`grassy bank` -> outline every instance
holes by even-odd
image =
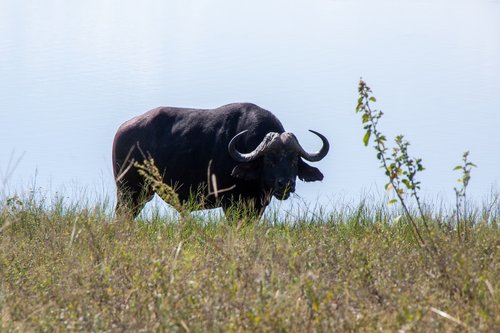
[[[452,222],[437,217],[432,220],[432,233],[440,249],[439,258],[431,258],[418,248],[404,217],[397,219],[382,208],[361,206],[350,211],[334,212],[314,221],[285,224],[278,221],[245,222],[189,218],[182,223],[158,218],[152,221],[114,221],[104,209],[65,206],[63,202],[49,207],[27,201],[12,201],[3,206],[0,216],[0,331],[208,331],[434,331],[493,331],[500,328],[500,262],[499,218],[477,214],[469,240],[458,240]]]

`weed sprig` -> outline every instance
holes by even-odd
[[[363,80],[360,80],[358,88],[359,97],[356,109],[356,113],[362,113],[362,121],[363,127],[366,131],[363,137],[363,142],[366,147],[373,136],[374,147],[377,153],[377,157],[389,180],[385,187],[386,190],[393,188],[397,198],[389,201],[390,204],[395,203],[398,199],[402,206],[406,216],[412,227],[418,245],[434,253],[438,252],[436,246],[431,236],[426,217],[423,211],[418,193],[420,187],[420,183],[416,178],[417,173],[424,170],[422,159],[410,157],[408,153],[408,146],[411,144],[405,139],[403,135],[398,135],[395,139],[396,146],[392,149],[391,155],[388,154],[387,139],[378,128],[378,124],[383,115],[382,110],[372,109],[370,105],[371,102],[376,103],[376,98],[372,95],[372,91]],[[415,198],[422,222],[428,237],[424,237],[409,209],[408,205],[404,197],[406,193]]]
[[[383,114],[380,110],[372,109],[369,103],[375,103],[376,99],[372,94],[371,90],[364,81],[360,80],[358,88],[359,96],[355,113],[362,113],[362,122],[365,133],[362,141],[366,147],[373,136],[374,147],[377,153],[377,158],[380,162],[380,166],[384,169],[389,181],[385,186],[386,190],[393,188],[397,199],[389,200],[389,204],[399,201],[410,224],[413,235],[419,247],[424,249],[431,259],[430,264],[439,271],[443,283],[451,286],[452,293],[468,298],[474,297],[469,290],[463,289],[453,276],[454,272],[459,265],[457,259],[451,257],[446,252],[444,244],[438,241],[440,237],[439,230],[430,231],[428,218],[423,209],[419,195],[420,183],[417,179],[418,173],[424,170],[422,159],[411,157],[408,152],[409,142],[401,135],[396,136],[394,146],[390,155],[388,154],[387,139],[380,131],[377,126]],[[454,170],[462,170],[462,176],[458,181],[463,185],[459,188],[455,188],[457,227],[458,240],[468,240],[469,234],[470,226],[466,200],[466,190],[470,180],[471,168],[477,166],[468,160],[469,152],[464,152],[463,157],[463,164],[455,167]],[[406,198],[407,194],[415,200],[419,216],[411,215]],[[422,224],[417,224],[418,217]]]
[[[477,167],[476,165],[468,160],[469,151],[464,151],[462,158],[463,163],[457,166],[452,170],[458,170],[462,171],[462,176],[456,181],[462,185],[454,188],[456,199],[457,234],[459,238],[468,239],[468,231],[470,227],[468,221],[469,220],[468,215],[466,196],[466,191],[471,177],[470,175],[472,167]]]
[[[167,185],[163,182],[163,178],[155,164],[154,160],[151,158],[149,159],[145,159],[143,163],[134,162],[134,167],[136,167],[139,174],[145,179],[149,186],[151,186],[155,192],[161,199],[168,203],[181,214],[182,217],[189,213],[186,211],[185,206],[181,203],[177,194],[172,187]]]

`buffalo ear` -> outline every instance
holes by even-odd
[[[255,180],[259,178],[259,174],[258,170],[254,164],[250,163],[242,163],[235,166],[232,171],[231,176],[245,180]]]
[[[319,169],[311,166],[306,163],[300,158],[299,157],[298,168],[298,175],[299,179],[306,182],[319,181],[323,180],[324,176],[323,175]]]

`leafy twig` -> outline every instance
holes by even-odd
[[[409,191],[409,194],[415,198],[425,229],[429,236],[429,241],[432,252],[436,253],[437,249],[431,236],[418,194],[420,187],[420,182],[416,180],[417,173],[424,170],[421,158],[413,158],[408,155],[408,147],[410,144],[401,134],[395,138],[396,147],[394,147],[390,156],[388,154],[388,149],[386,145],[387,139],[379,130],[377,126],[379,121],[383,115],[382,111],[371,108],[370,103],[376,103],[376,98],[372,95],[372,91],[363,80],[360,80],[358,88],[359,96],[356,109],[356,113],[362,113],[362,119],[363,127],[366,132],[363,138],[364,145],[367,146],[373,136],[374,147],[377,153],[377,158],[380,162],[381,168],[385,169],[385,174],[389,178],[389,182],[385,186],[386,189],[393,188],[397,198],[388,202],[391,204],[399,200],[411,225],[419,246],[429,249],[415,220],[410,213],[408,206],[404,198],[405,191]]]

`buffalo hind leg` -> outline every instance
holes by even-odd
[[[118,187],[117,192],[117,200],[116,207],[115,211],[116,217],[124,217],[132,220],[136,218],[144,207],[146,203],[152,200],[154,193],[151,189],[144,190],[144,189],[134,191],[127,188]]]

